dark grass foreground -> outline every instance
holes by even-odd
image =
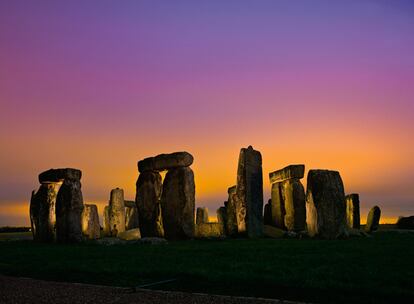
[[[31,277],[49,280],[79,282],[120,286],[137,286],[154,282],[175,279],[175,281],[151,287],[158,289],[283,299],[317,302],[354,303],[389,303],[406,302],[414,299],[414,233],[379,232],[370,238],[356,238],[337,241],[282,239],[192,241],[172,242],[166,245],[123,245],[107,246],[92,244],[67,245],[39,244],[29,241],[0,242],[0,273],[7,275]]]

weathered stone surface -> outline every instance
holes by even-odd
[[[239,233],[244,231],[243,230],[244,223],[248,237],[260,237],[263,232],[263,186],[262,163],[262,158],[260,152],[253,149],[251,145],[247,148],[242,148],[240,152],[237,175],[237,183],[235,200],[236,202],[236,210],[239,209],[237,216],[238,217]],[[246,209],[245,216],[242,209]],[[243,221],[243,215],[245,224]]]
[[[267,204],[265,204],[264,209],[264,225],[271,225],[272,221],[271,204],[271,199],[269,199]]]
[[[145,159],[138,162],[138,169],[140,173],[147,171],[163,171],[181,167],[186,167],[190,166],[193,162],[193,157],[190,153],[186,152],[174,152],[176,153],[165,154],[161,154],[154,157],[150,157]]]
[[[59,242],[78,242],[82,241],[82,222],[83,200],[81,189],[81,184],[79,179],[77,179],[78,175],[74,175],[73,174],[74,179],[69,178],[73,175],[67,176],[66,176],[58,192],[56,200],[56,240]]]
[[[61,182],[65,179],[76,180],[80,180],[82,175],[81,171],[77,169],[69,168],[63,168],[59,169],[50,169],[41,173],[38,178],[40,183],[46,183]]]
[[[219,223],[211,222],[213,223],[200,223],[196,224],[195,237],[200,238],[213,238],[224,237],[225,235],[223,230],[223,226]]]
[[[370,211],[367,217],[367,222],[365,227],[365,231],[370,232],[376,231],[378,229],[380,220],[381,212],[380,208],[378,206],[374,206]]]
[[[284,220],[286,212],[285,209],[283,194],[283,184],[284,183],[280,182],[278,183],[274,183],[272,184],[271,193],[271,225],[284,230],[286,229]]]
[[[196,211],[196,224],[207,223],[209,222],[208,209],[209,208],[203,207],[198,207]]]
[[[166,174],[163,186],[161,204],[162,216],[165,235],[166,239],[178,239],[193,238],[195,231],[195,222],[194,218],[195,210],[195,191],[194,174],[190,167],[170,169]]]
[[[160,173],[153,171],[145,171],[139,175],[136,185],[136,204],[138,207],[140,229],[143,237],[164,237],[164,230],[162,220],[160,198],[162,190],[162,179]]]
[[[108,213],[109,217],[109,230],[111,236],[116,236],[120,233],[125,231],[125,210],[124,197],[124,193],[123,189],[118,188],[111,190],[110,197]]]
[[[125,215],[126,219],[125,228],[126,230],[130,230],[135,228],[139,228],[139,219],[138,208],[135,206],[131,206],[129,207],[125,207]]]
[[[346,216],[347,224],[348,228],[359,229],[360,227],[360,208],[359,195],[357,194],[351,194],[346,196]]]
[[[280,182],[291,179],[300,179],[304,177],[305,166],[303,165],[290,165],[282,169],[269,173],[270,184],[271,183]]]
[[[397,222],[397,224],[396,224],[398,229],[409,229],[413,230],[414,228],[414,216],[411,216],[407,217],[400,217]]]
[[[217,209],[217,218],[218,222],[222,227],[222,229],[223,233],[227,235],[227,212],[226,207],[219,207],[221,208]]]
[[[264,225],[263,232],[264,236],[268,237],[269,238],[282,238],[286,235],[286,231],[285,231],[282,229],[272,226],[268,225]]]
[[[100,226],[99,221],[98,210],[96,205],[88,204],[84,204],[84,208],[82,214],[82,231],[84,236],[89,239],[98,239],[100,236]]]
[[[111,234],[110,230],[109,211],[109,206],[105,206],[104,208],[103,217],[103,235],[106,236],[110,236]]]
[[[284,202],[285,215],[284,220],[284,225],[288,231],[294,231],[296,232],[304,230],[306,225],[306,212],[305,193],[304,188],[299,179],[292,179],[283,181],[283,189],[282,193]]]
[[[140,230],[139,228],[134,228],[136,229],[132,229],[128,230],[118,233],[118,238],[128,241],[141,239],[141,235]]]
[[[231,186],[233,187],[228,188],[228,200],[226,206],[226,219],[227,217],[226,228],[227,233],[229,236],[233,236],[237,235],[238,231],[237,215],[236,204],[234,198],[236,194],[236,186]]]
[[[306,206],[306,210],[307,226],[308,232],[311,237],[318,236],[322,238],[333,239],[347,235],[346,234],[346,207],[344,189],[343,183],[341,178],[339,172],[326,170],[310,170],[308,174],[307,183]]]
[[[30,214],[32,229],[33,239],[37,241],[48,242],[52,242],[55,238],[55,231],[56,215],[55,211],[57,194],[59,190],[62,183],[60,182],[56,182],[52,183],[43,183],[37,192],[33,191],[32,194],[30,206]]]
[[[131,208],[136,207],[136,203],[135,201],[125,200],[124,201],[125,208]]]

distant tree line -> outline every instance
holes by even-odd
[[[0,233],[13,232],[28,232],[32,229],[29,227],[20,227],[4,226],[5,227],[0,227]]]

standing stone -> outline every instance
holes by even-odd
[[[226,207],[220,207],[217,211],[217,218],[218,222],[222,227],[221,229],[226,236],[227,232],[227,212]],[[227,205],[227,202],[225,202],[225,205]]]
[[[346,235],[346,210],[344,188],[339,172],[326,170],[310,170],[308,174],[307,183],[306,206],[307,225],[309,236],[319,236],[328,239],[334,239]]]
[[[271,206],[271,199],[269,199],[267,204],[265,204],[264,209],[264,225],[271,225],[272,221]]]
[[[229,236],[233,236],[237,235],[238,231],[237,216],[236,210],[236,206],[234,198],[236,194],[236,186],[231,186],[233,187],[228,188],[228,200],[226,206],[226,216],[227,220],[226,225],[226,230]]]
[[[194,158],[190,153],[186,152],[175,152],[168,154],[161,154],[154,157],[150,157],[145,159],[138,162],[138,169],[140,173],[147,171],[163,171],[177,168],[186,167],[190,166],[193,162]]]
[[[180,239],[191,238],[194,236],[195,228],[194,213],[195,215],[195,191],[194,174],[190,167],[183,167],[169,170],[166,175],[163,185],[161,203],[162,217],[165,235],[166,239]]]
[[[82,171],[74,169],[63,169],[57,172],[59,177],[62,176],[64,177],[63,183],[60,187],[56,200],[56,240],[59,242],[78,242],[82,241],[82,223],[81,225],[83,206],[83,196],[82,196],[80,179]]]
[[[110,231],[109,210],[109,206],[105,206],[104,208],[103,217],[103,235],[105,236],[109,236],[111,235]]]
[[[30,209],[30,216],[31,220],[33,237],[35,241],[49,242],[53,241],[55,237],[56,212],[55,211],[57,194],[59,190],[62,183],[60,182],[43,182],[36,194],[33,190],[32,195]]]
[[[124,197],[124,193],[123,189],[118,188],[111,190],[110,197],[108,215],[109,213],[109,230],[111,236],[116,236],[120,233],[125,231],[125,210]]]
[[[305,230],[306,218],[306,213],[305,192],[304,188],[302,184],[299,179],[290,179],[282,182],[283,184],[283,195],[285,215],[284,220],[284,225],[288,231],[294,231],[296,232]]]
[[[283,184],[282,182],[272,183],[271,194],[271,225],[281,229],[286,229],[285,223],[284,220],[286,214],[284,201],[283,194]]]
[[[144,171],[139,176],[136,185],[136,204],[138,208],[139,219],[139,223],[142,237],[164,237],[160,199],[162,188],[162,179],[160,173],[153,171]]]
[[[414,228],[414,216],[409,216],[407,217],[399,217],[397,222],[396,224],[398,229],[408,229],[413,230]]]
[[[380,208],[378,206],[374,206],[370,211],[367,218],[367,222],[365,228],[366,232],[372,232],[377,230],[378,229],[380,220],[381,212]]]
[[[208,209],[205,207],[198,207],[196,211],[196,223],[199,224],[203,223],[207,223],[209,222]]]
[[[360,229],[360,208],[359,195],[357,194],[351,194],[346,196],[346,213],[347,225],[349,228],[356,229]]]
[[[132,229],[139,228],[139,216],[137,207],[131,207],[127,206],[129,207],[125,207],[126,225],[125,223],[126,229],[126,230],[130,230]]]
[[[251,145],[247,148],[242,148],[240,152],[237,175],[236,200],[236,205],[239,209],[238,216],[238,223],[242,223],[243,221],[242,217],[244,216],[245,225],[248,237],[258,237],[262,235],[263,231],[263,187],[262,164],[262,158],[260,152],[253,149]],[[243,226],[239,226],[239,232],[243,232]],[[244,215],[244,209],[246,210]]]
[[[89,204],[85,204],[84,207],[82,214],[82,229],[83,235],[90,239],[98,239],[100,236],[100,226],[99,221],[98,210],[96,205]]]

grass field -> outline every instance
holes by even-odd
[[[301,239],[261,239],[253,240],[241,239],[170,242],[166,245],[122,245],[106,246],[89,243],[73,245],[39,244],[27,241],[0,242],[0,273],[15,276],[24,276],[49,280],[81,282],[120,286],[134,286],[171,279],[176,281],[153,286],[158,289],[263,297],[318,302],[357,303],[393,303],[406,301],[414,298],[414,233],[378,232],[372,237],[332,241]]]

